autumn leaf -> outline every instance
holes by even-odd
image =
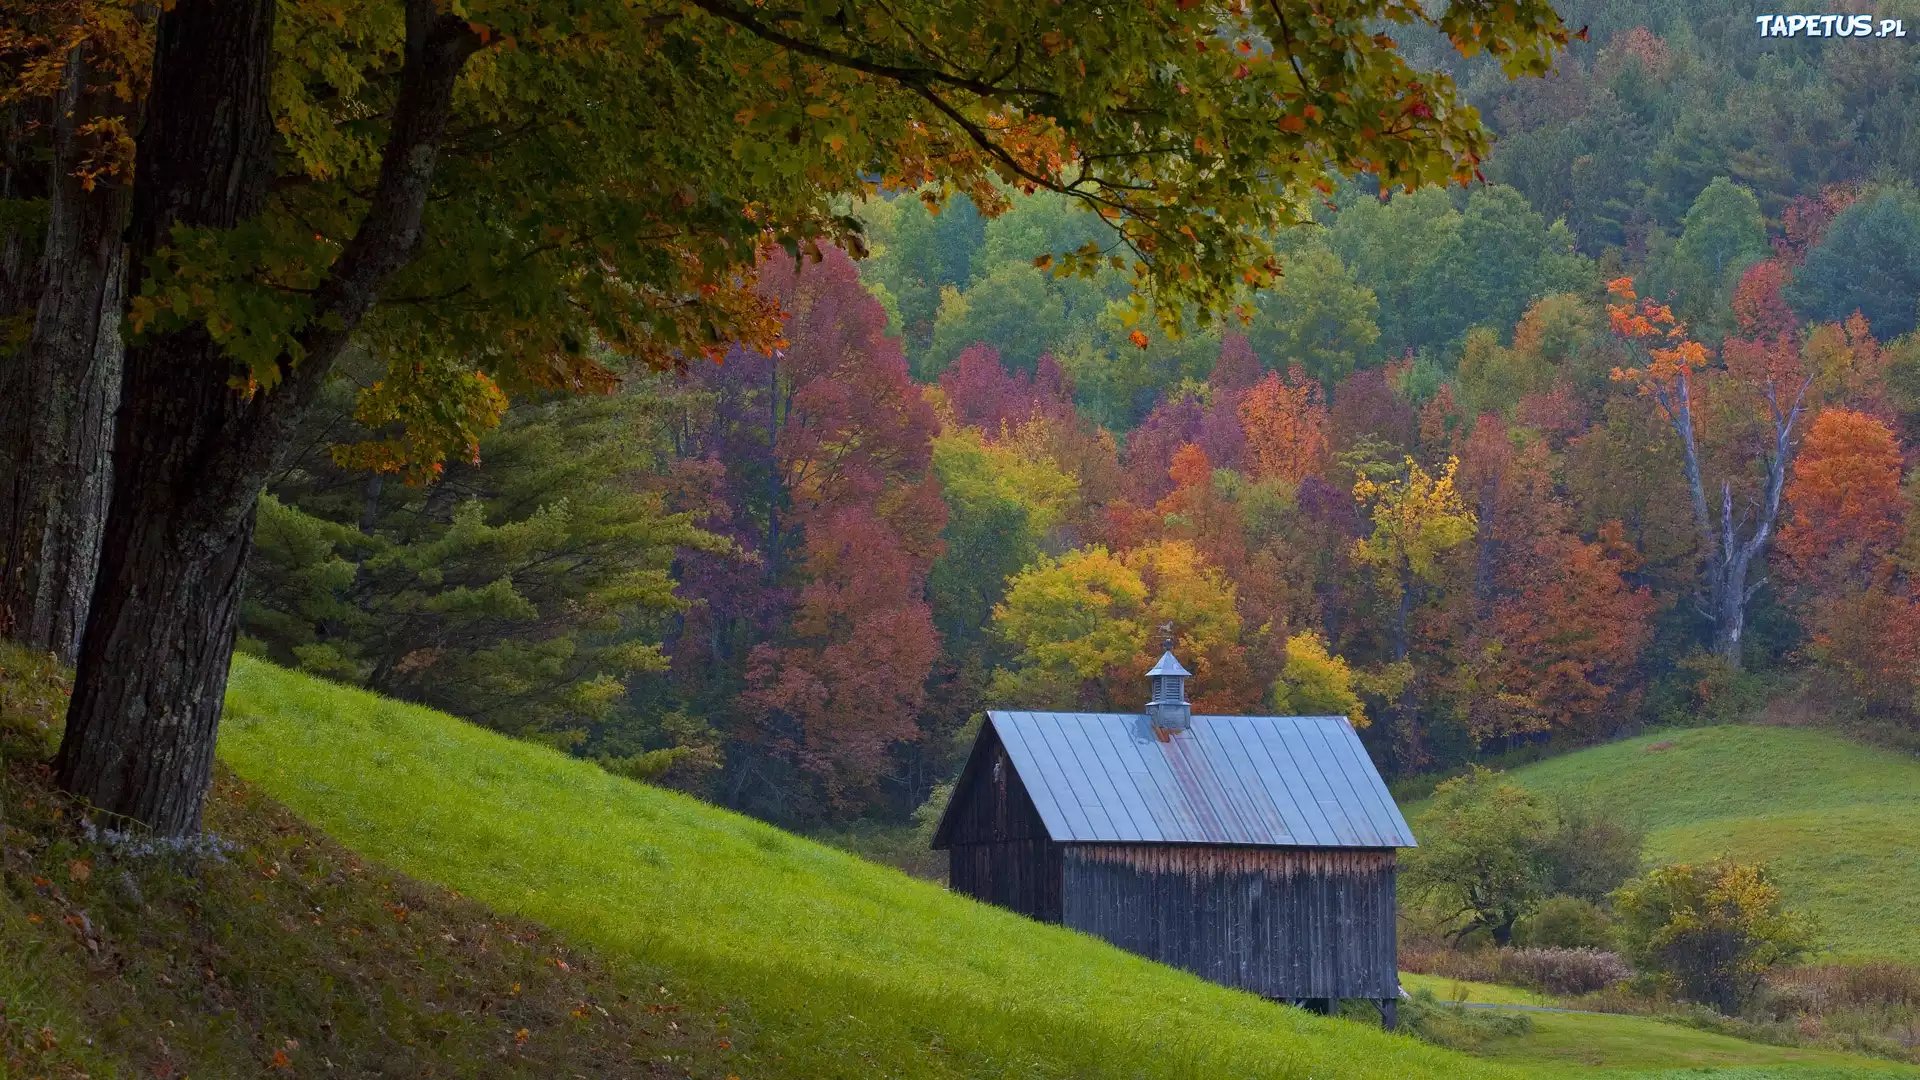
[[[1149,347],[1150,341],[1149,336],[1140,330],[1136,329],[1129,332],[1128,336],[1128,340],[1136,347],[1143,350]]]

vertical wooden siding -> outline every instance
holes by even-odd
[[[949,836],[951,889],[1050,923],[1061,921],[1062,847],[1052,841],[1001,743],[988,730],[977,745],[967,781],[953,794],[954,815]]]
[[[1068,846],[1063,857],[1063,922],[1126,949],[1217,982],[1274,998],[1397,998],[1396,960],[1395,859],[1393,851],[1114,844]]]

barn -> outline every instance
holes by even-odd
[[[1152,697],[1142,714],[992,711],[981,728],[932,843],[950,854],[950,888],[1034,918],[1088,932],[1135,953],[1265,997],[1328,1012],[1342,999],[1370,999],[1392,1027],[1397,1000],[1395,863],[1397,849],[1415,846],[1410,830],[1346,717],[1194,715],[1184,697],[1187,672],[1168,651],[1149,673]]]

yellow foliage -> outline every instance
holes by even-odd
[[[1241,624],[1232,583],[1187,540],[1151,543],[1118,556],[1098,546],[1042,558],[1013,579],[1003,600],[994,609],[994,628],[1015,653],[1011,663],[994,674],[989,697],[1006,705],[1030,708],[1127,705],[1146,688],[1141,677],[1161,647],[1162,626],[1172,624],[1176,650],[1203,685],[1237,655]]]
[[[1035,438],[1019,438],[1024,427],[1007,440],[990,443],[978,429],[952,423],[932,440],[933,466],[950,502],[968,502],[991,498],[1014,503],[1026,509],[1029,528],[1035,539],[1045,536],[1076,508],[1079,498],[1079,480],[1074,474],[1062,468]]]
[[[1353,494],[1359,502],[1372,504],[1373,534],[1354,542],[1352,556],[1356,562],[1374,569],[1389,592],[1395,594],[1416,579],[1432,583],[1439,577],[1438,557],[1476,536],[1478,522],[1462,500],[1454,483],[1459,459],[1451,458],[1438,476],[1430,475],[1412,458],[1406,459],[1406,477],[1377,482],[1363,476],[1356,481]]]
[[[1370,724],[1362,702],[1355,690],[1355,676],[1345,659],[1330,652],[1326,641],[1319,633],[1303,632],[1292,636],[1287,640],[1285,665],[1271,692],[1272,705],[1276,712],[1285,715],[1345,715],[1356,729]]]

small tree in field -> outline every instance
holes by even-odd
[[[1638,967],[1663,977],[1684,997],[1732,1015],[1751,999],[1767,970],[1802,956],[1813,946],[1815,927],[1809,918],[1785,908],[1782,897],[1762,866],[1721,861],[1706,864],[1662,866],[1620,888],[1613,897],[1625,949]]]
[[[1402,878],[1410,892],[1439,907],[1456,941],[1477,930],[1486,930],[1498,945],[1510,944],[1515,923],[1533,910],[1543,898],[1547,876],[1544,852],[1554,830],[1551,819],[1532,794],[1502,779],[1499,773],[1476,765],[1469,773],[1446,781],[1436,790],[1432,805],[1415,823],[1421,846],[1413,851]]]

